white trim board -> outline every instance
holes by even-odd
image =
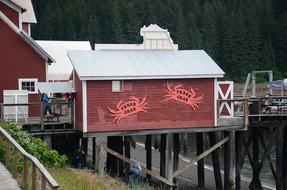
[[[83,118],[83,132],[87,132],[87,89],[86,85],[87,81],[83,80],[85,81],[82,81],[82,104],[83,108],[82,106],[83,112],[82,110]]]

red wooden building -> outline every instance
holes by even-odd
[[[1,66],[0,75],[0,101],[3,102],[3,90],[28,90],[29,96],[29,101],[39,101],[39,98],[37,88],[37,82],[45,82],[47,74],[47,67],[53,60],[30,36],[30,24],[36,23],[36,20],[31,2],[30,0],[0,0],[0,68]]]
[[[218,94],[218,84],[217,79],[223,77],[224,73],[219,67],[208,55],[204,50],[177,50],[177,46],[173,44],[167,31],[160,29],[166,36],[160,39],[162,35],[157,33],[156,38],[157,42],[145,39],[143,45],[115,45],[99,44],[95,46],[102,50],[92,51],[69,51],[68,55],[74,67],[74,79],[75,89],[77,93],[76,98],[76,129],[83,131],[86,136],[91,136],[103,133],[108,135],[129,133],[140,131],[147,131],[157,133],[181,131],[186,129],[195,128],[213,128],[218,126],[217,100],[219,95],[222,100],[223,97]],[[228,105],[222,106],[221,111],[227,112]],[[166,39],[169,39],[169,45],[164,44]],[[145,42],[149,42],[149,48],[144,48],[147,46]],[[149,36],[150,32],[143,36]],[[224,114],[228,117],[228,112]],[[147,30],[150,28],[143,28]],[[233,97],[228,96],[229,99]]]

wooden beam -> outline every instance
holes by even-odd
[[[170,129],[150,130],[146,130],[128,131],[108,132],[98,132],[84,133],[83,136],[86,137],[98,137],[115,136],[124,135],[124,136],[128,135],[132,136],[151,135],[155,134],[153,135],[172,133],[183,133],[187,132],[188,133],[207,132],[223,131],[230,130],[237,130],[244,129],[244,126],[240,126],[236,125],[237,126],[232,125],[230,126],[219,126],[215,127],[213,126],[202,128],[190,128],[182,129],[184,128]]]
[[[118,153],[109,148],[104,145],[101,144],[100,146],[107,152],[120,159],[130,164],[132,164],[136,162],[134,161],[133,161]],[[158,174],[147,169],[143,166],[141,165],[142,170],[147,174],[151,175],[153,177],[170,186],[174,186],[174,184],[166,179],[162,177]]]
[[[204,170],[205,172],[204,163],[204,159],[202,159],[197,162],[197,166],[198,182],[198,187],[204,188],[205,184],[205,177]],[[196,142],[197,152],[197,156],[198,156],[204,152],[204,133],[196,133]]]
[[[190,161],[190,163],[189,163],[185,166],[183,168],[179,169],[173,173],[173,177],[175,177],[186,171],[188,169],[194,165],[200,160],[202,159],[222,145],[229,141],[229,137],[226,137],[220,141],[198,156]]]

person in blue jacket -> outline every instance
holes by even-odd
[[[41,102],[45,103],[45,108],[44,106],[45,112],[47,115],[48,116],[52,115],[51,104],[50,104],[48,95],[45,93],[43,93],[41,98]]]

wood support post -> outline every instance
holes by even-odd
[[[236,161],[235,163],[236,158],[235,147],[235,131],[233,130],[229,132],[229,141],[230,155],[229,176],[229,188],[227,189],[231,190],[235,190],[235,176],[236,178],[235,171],[235,165]]]
[[[235,176],[236,184],[236,190],[240,190],[241,188],[241,165],[243,161],[242,154],[243,154],[243,150],[242,145],[243,145],[241,137],[241,133],[243,132],[237,131],[235,135],[235,148],[236,160],[236,164],[235,162],[236,166],[235,170],[236,178]]]
[[[179,134],[177,133],[173,135],[173,148],[174,152],[173,163],[173,171],[179,170],[178,169],[179,165],[179,161],[180,145],[180,141]],[[178,188],[178,181],[176,176],[173,180],[173,183],[176,185],[172,188],[175,190]]]
[[[225,142],[224,149],[224,190],[230,190],[228,189],[229,185],[229,177],[230,173],[229,175],[230,169],[229,171],[230,165],[230,144],[228,141],[226,144]],[[224,134],[225,137],[228,137],[229,136],[229,132],[225,131]]]
[[[24,155],[23,162],[23,184],[24,190],[28,189],[28,179],[27,181],[28,173],[28,166],[27,159]]]
[[[129,136],[124,136],[124,154],[126,158],[130,159],[131,157],[131,151],[130,149],[131,145],[130,147],[131,141],[131,137]],[[129,164],[127,163],[124,164],[126,169],[127,168],[129,167]]]
[[[260,174],[259,169],[259,142],[258,133],[260,132],[258,128],[253,127],[252,130],[252,147],[253,153],[252,151],[254,167],[253,168],[253,177],[250,186],[251,189],[262,189],[262,187],[259,174]]]
[[[146,135],[145,143],[146,155],[146,167],[148,170],[152,170],[152,135]],[[146,176],[150,182],[151,177],[148,173]]]
[[[44,130],[44,107],[46,105],[42,102],[41,101],[40,108],[40,120],[41,130]]]
[[[197,162],[198,184],[198,188],[199,187],[203,188],[205,186],[205,182],[204,165],[204,159],[202,159]],[[197,152],[197,156],[204,152],[204,133],[200,132],[201,133],[196,133],[196,140]]]
[[[166,171],[165,173],[166,159],[166,134],[161,134],[160,152],[160,176],[165,177]]]
[[[123,161],[112,155],[108,153],[107,156],[107,170],[112,176],[116,176],[119,177],[124,169],[124,165]],[[108,137],[107,142],[108,148],[109,148],[117,152],[122,155],[123,155],[123,137],[121,136],[111,136],[113,137]]]
[[[94,136],[92,139],[92,164],[95,168],[96,162],[96,139]]]
[[[167,180],[171,182],[172,184],[173,178],[172,176],[173,172],[173,161],[172,157],[173,145],[173,135],[171,134],[167,134],[167,138],[166,145],[167,149],[166,154],[166,176]]]
[[[36,190],[36,189],[37,175],[36,177],[37,173],[36,170],[36,166],[33,162],[32,164],[32,190]]]
[[[223,190],[223,188],[221,176],[220,164],[218,151],[217,149],[213,151],[212,154],[213,169],[214,173],[216,188],[216,190]],[[216,144],[216,133],[214,132],[210,132],[209,134],[210,146],[212,146]]]
[[[103,174],[104,172],[104,154],[103,149],[101,144],[102,140],[101,137],[97,137],[96,140],[96,169],[99,174]]]
[[[283,186],[283,190],[287,190],[287,161],[286,163],[287,157],[287,127],[286,125],[284,129],[283,140],[283,162],[284,160],[282,168],[283,172],[282,170]]]
[[[283,175],[282,177],[283,169],[283,133],[282,128],[277,128],[278,132],[277,131],[276,150],[276,171],[278,178],[278,183],[276,185],[276,189],[281,190],[283,189]],[[286,160],[285,161],[286,163]]]

